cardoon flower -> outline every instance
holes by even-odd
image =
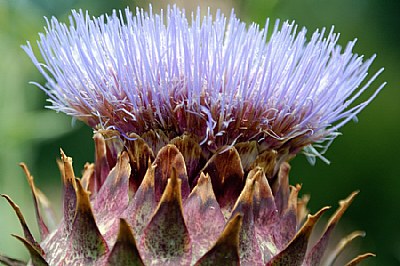
[[[333,229],[357,193],[342,201],[322,234],[315,242],[309,243],[309,237],[317,221],[328,208],[323,208],[314,215],[307,215],[308,196],[298,197],[301,185],[289,186],[289,160],[302,150],[312,161],[321,155],[344,124],[353,119],[373,99],[383,86],[379,87],[365,103],[356,101],[381,71],[362,83],[374,58],[365,60],[352,52],[355,40],[342,49],[337,43],[339,34],[323,29],[306,38],[306,29],[300,29],[292,22],[276,23],[271,27],[268,22],[262,30],[257,24],[247,26],[232,14],[229,19],[219,12],[201,17],[200,10],[188,20],[183,10],[174,7],[158,14],[137,9],[136,16],[129,11],[93,18],[81,11],[72,13],[69,27],[52,17],[38,43],[42,59],[38,59],[29,43],[24,49],[47,81],[47,86],[36,84],[48,94],[52,109],[63,112],[85,122],[95,130],[95,164],[86,164],[81,178],[76,178],[72,169],[72,159],[61,152],[60,168],[63,179],[63,218],[56,229],[46,226],[46,197],[36,188],[28,169],[23,165],[32,191],[41,240],[34,240],[17,205],[8,196],[3,195],[15,210],[23,227],[24,237],[15,236],[29,249],[32,265],[307,265],[332,264],[345,246],[354,238],[363,234],[357,231],[343,240],[336,250],[325,251]],[[19,265],[23,262],[1,256],[0,261],[8,265]],[[367,253],[348,263],[352,265],[373,254]]]

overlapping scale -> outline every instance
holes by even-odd
[[[289,163],[277,159],[280,155],[275,151],[260,151],[254,143],[249,142],[225,147],[213,154],[204,153],[190,136],[173,137],[167,145],[164,138],[157,140],[156,132],[144,134],[147,140],[153,140],[149,145],[144,138],[136,135],[121,146],[116,132],[95,133],[96,153],[96,165],[87,164],[80,180],[76,178],[72,166],[72,159],[61,152],[60,168],[63,182],[63,219],[53,232],[46,232],[46,221],[41,214],[43,207],[40,192],[34,185],[33,178],[26,167],[22,165],[32,191],[38,223],[43,240],[39,243],[33,237],[18,206],[7,195],[3,195],[15,211],[24,231],[24,237],[16,236],[27,248],[31,256],[30,264],[37,265],[254,265],[319,265],[323,263],[331,265],[347,244],[362,233],[356,232],[343,240],[334,251],[327,250],[328,240],[339,220],[358,192],[352,193],[348,198],[340,202],[340,207],[332,216],[325,230],[315,243],[309,243],[309,238],[317,221],[330,207],[325,207],[313,215],[307,215],[308,197],[298,198],[301,185],[289,186]],[[0,262],[9,265],[20,265],[24,262],[0,256]],[[348,265],[354,265],[374,254],[366,253],[350,261]],[[153,147],[157,147],[158,152],[154,154]],[[117,159],[110,158],[117,154]]]

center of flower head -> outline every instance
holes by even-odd
[[[294,154],[316,142],[329,143],[337,134],[337,130],[351,119],[371,101],[382,87],[377,90],[366,102],[349,107],[380,73],[374,75],[366,85],[358,90],[374,57],[364,62],[362,56],[351,54],[355,41],[349,43],[344,50],[336,44],[339,36],[331,31],[325,35],[325,29],[313,33],[310,40],[306,41],[306,29],[299,29],[293,22],[276,23],[270,32],[268,20],[264,30],[254,23],[248,27],[232,13],[229,19],[218,11],[214,17],[209,13],[202,18],[199,11],[188,20],[183,10],[174,7],[159,15],[153,14],[150,7],[150,13],[137,9],[135,16],[127,9],[124,17],[114,12],[111,16],[92,18],[82,12],[73,12],[70,27],[53,18],[49,21],[45,34],[40,35],[39,47],[43,56],[44,63],[40,63],[34,54],[30,45],[24,48],[48,82],[47,87],[42,89],[48,93],[53,109],[75,116],[96,129],[114,129],[125,138],[134,133],[140,136],[149,131],[160,130],[169,139],[187,134],[196,139],[202,147],[212,153],[240,142],[255,141],[261,150],[276,150],[280,153]],[[319,155],[315,148],[308,148],[312,156]]]

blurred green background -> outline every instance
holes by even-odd
[[[369,94],[385,80],[389,83],[372,103],[359,116],[359,123],[348,123],[342,130],[344,136],[339,136],[326,154],[332,164],[328,165],[319,160],[315,166],[309,165],[304,156],[300,155],[292,163],[291,181],[303,184],[302,193],[311,193],[310,211],[314,212],[324,205],[337,206],[337,201],[344,198],[354,190],[362,190],[342,220],[338,232],[345,234],[357,229],[365,230],[368,234],[362,241],[358,239],[352,244],[353,248],[376,253],[377,257],[366,261],[362,265],[400,265],[400,176],[399,172],[400,160],[400,92],[399,88],[400,36],[400,1],[396,0],[329,0],[213,1],[176,1],[175,3],[189,11],[199,5],[222,9],[226,15],[234,7],[238,17],[247,22],[254,21],[263,25],[267,17],[294,20],[301,26],[306,26],[311,33],[318,28],[335,26],[335,31],[341,33],[340,44],[345,45],[348,41],[359,38],[354,51],[369,57],[376,53],[377,57],[369,73],[373,73],[385,66],[385,71],[371,87]],[[93,161],[92,130],[79,123],[72,123],[68,116],[44,109],[46,98],[40,90],[27,82],[34,81],[44,84],[43,79],[19,46],[28,40],[34,43],[45,24],[43,17],[55,16],[66,22],[71,9],[88,9],[93,16],[130,6],[133,10],[136,6],[148,7],[147,1],[68,0],[63,1],[45,0],[0,0],[0,193],[9,194],[21,207],[32,229],[37,234],[30,192],[22,171],[18,166],[19,161],[25,161],[36,178],[36,183],[54,202],[55,209],[60,213],[60,179],[55,161],[59,156],[59,147],[63,148],[68,155],[73,157],[75,170],[78,176],[86,161]],[[27,259],[28,254],[18,242],[10,236],[11,233],[22,234],[15,215],[4,199],[0,201],[0,253]],[[154,11],[166,6],[166,1],[153,2]]]

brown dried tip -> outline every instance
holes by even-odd
[[[100,185],[104,182],[108,175],[110,170],[110,167],[107,160],[106,146],[104,137],[99,133],[96,133],[93,137],[93,138],[95,142],[95,158],[96,162],[95,169],[95,184],[94,188],[96,193],[100,188]]]
[[[306,259],[306,265],[316,265],[320,263],[325,252],[327,248],[328,243],[330,236],[340,219],[343,215],[354,199],[359,192],[355,191],[346,198],[346,199],[339,201],[339,207],[335,213],[331,217],[326,227],[324,232],[317,243],[313,246]]]
[[[95,198],[93,205],[93,209],[97,216],[102,217],[101,222],[108,221],[109,224],[113,224],[109,221],[115,220],[119,217],[123,211],[127,208],[129,200],[129,181],[131,169],[129,162],[129,158],[127,152],[124,151],[118,158],[117,162],[113,169],[109,173],[101,187],[98,192]]]
[[[134,133],[132,133],[128,136],[133,140],[125,140],[125,144],[129,157],[132,170],[131,171],[131,176],[130,183],[132,191],[136,192],[148,168],[149,161],[153,161],[155,157],[152,150],[149,146],[141,137]]]
[[[247,172],[254,168],[256,159],[259,154],[258,146],[256,141],[249,141],[245,142],[240,142],[235,145],[235,147],[238,152],[240,156],[242,167],[245,172]]]
[[[313,229],[315,225],[324,212],[325,212],[331,207],[324,207],[314,215],[308,215],[307,219],[305,223],[302,228],[298,231],[296,235],[293,239],[287,246],[287,247],[275,256],[271,261],[267,263],[267,266],[284,265],[302,265],[304,259],[308,244],[308,240]]]
[[[233,146],[232,148],[227,149],[222,152],[214,154],[201,171],[209,175],[212,182],[212,186],[218,202],[220,205],[225,217],[229,219],[230,211],[241,192],[241,188],[243,187],[243,182],[244,172],[241,165],[240,157],[237,151]]]
[[[59,165],[60,170],[63,181],[63,209],[65,225],[65,229],[68,234],[72,229],[72,224],[75,214],[76,207],[77,201],[75,176],[72,165],[72,158],[66,156],[62,149],[60,149],[61,157],[61,161]]]
[[[155,171],[155,191],[156,201],[158,202],[163,194],[165,189],[167,185],[167,182],[172,175],[173,168],[176,176],[180,181],[180,191],[182,200],[186,199],[190,193],[190,188],[186,171],[185,162],[183,156],[175,145],[168,144],[160,150],[153,164],[156,166]]]
[[[328,223],[327,229],[328,228],[334,226],[338,223],[339,220],[347,209],[351,204],[355,197],[356,196],[359,194],[359,191],[355,191],[351,193],[346,199],[339,201],[339,206],[340,206],[333,216],[331,218]]]
[[[31,259],[34,266],[48,266],[48,264],[39,251],[32,243],[24,238],[21,237],[16,235],[11,235],[13,236],[23,243],[25,247],[26,247],[30,254]]]
[[[225,220],[217,201],[212,188],[210,177],[201,173],[196,186],[184,204],[184,209],[185,223],[189,231],[193,246],[192,247],[192,261],[195,261],[205,254],[205,252],[209,250],[218,238],[225,226]],[[210,222],[204,222],[206,221],[212,221]]]
[[[75,179],[76,179],[73,168],[72,163],[72,158],[67,156],[66,155],[62,149],[60,149],[61,158],[62,164],[62,175],[64,183],[64,186],[66,186],[70,184],[75,190],[77,189]]]
[[[234,213],[238,210],[243,208],[240,208],[244,206],[248,206],[252,205],[253,201],[255,187],[256,181],[256,177],[255,179],[253,175],[252,177],[248,178],[247,179],[245,185],[240,194],[233,208],[232,214],[233,213]],[[249,210],[252,211],[252,208]]]
[[[15,204],[8,195],[2,194],[0,195],[4,198],[5,198],[14,210],[18,218],[23,230],[25,238],[23,239],[27,242],[37,250],[40,254],[44,254],[44,253],[40,246],[36,241],[33,236],[30,230],[18,205]],[[21,237],[16,237],[19,238]]]
[[[82,173],[81,183],[84,189],[91,192],[92,194],[95,193],[96,189],[95,188],[95,179],[94,181],[95,175],[95,164],[91,163],[86,163],[84,166],[83,175]]]
[[[242,223],[243,215],[237,214],[228,222],[223,232],[213,247],[197,262],[196,262],[195,266],[204,266],[208,265],[212,266],[217,265],[240,265],[239,248],[239,236]]]
[[[168,180],[167,185],[156,210],[147,227],[145,228],[143,237],[141,241],[141,245],[145,251],[144,258],[147,258],[146,263],[150,263],[152,258],[157,258],[158,261],[169,265],[186,265],[190,263],[191,257],[191,242],[188,230],[185,224],[182,207],[181,186],[182,181],[177,176],[175,168],[173,167],[171,172],[171,176]]]
[[[355,238],[359,237],[363,237],[365,236],[365,232],[361,231],[356,231],[352,233],[343,238],[337,245],[335,249],[329,255],[325,262],[326,265],[332,265],[334,264],[336,260],[343,251],[348,244],[352,242]]]
[[[297,227],[300,227],[303,223],[309,213],[309,210],[307,209],[307,205],[310,199],[310,196],[306,194],[305,193],[302,197],[297,200]]]
[[[297,226],[297,201],[299,192],[301,188],[302,187],[298,184],[295,186],[289,186],[290,190],[289,198],[288,199],[286,204],[286,208],[282,211],[282,215],[280,219],[280,225],[281,229],[280,236],[282,240],[282,243],[287,243],[291,241],[296,234]]]
[[[345,265],[348,266],[353,266],[357,265],[362,261],[367,258],[371,257],[375,257],[376,255],[372,253],[368,253],[360,255],[352,260]]]
[[[4,256],[0,254],[0,263],[1,263],[7,266],[26,266],[27,264],[27,262],[12,258],[5,256]]]
[[[108,247],[99,230],[96,224],[89,199],[89,195],[83,188],[79,179],[76,179],[76,183],[77,189],[76,193],[77,197],[77,203],[75,216],[72,225],[72,229],[70,237],[72,245],[72,257],[79,258],[84,258],[88,261],[94,261],[104,254],[108,251]]]
[[[175,145],[183,156],[187,172],[189,183],[191,185],[193,181],[197,174],[201,157],[202,157],[202,151],[201,147],[198,142],[194,137],[184,134],[183,136],[177,137],[171,140],[170,144]]]
[[[122,265],[126,265],[145,266],[140,256],[139,252],[137,248],[135,239],[134,239],[132,231],[129,225],[125,219],[120,219],[119,231],[117,239],[109,256],[107,262],[107,266]]]
[[[275,150],[265,150],[265,151],[258,155],[255,162],[254,161],[254,166],[257,166],[262,168],[265,173],[267,178],[270,179],[275,175],[277,170],[275,166],[280,165],[276,163],[278,158],[278,152]]]
[[[136,237],[143,234],[142,233],[157,206],[155,199],[154,177],[155,167],[154,165],[149,164],[149,167],[144,177],[142,182],[128,206],[125,212],[125,217],[127,217],[128,221],[135,229]]]
[[[20,165],[24,172],[27,178],[27,180],[30,186],[33,199],[34,206],[38,225],[40,233],[41,239],[42,241],[46,238],[49,233],[49,232],[48,228],[43,219],[40,210],[39,203],[38,199],[37,190],[35,186],[33,177],[30,173],[27,167],[24,163],[20,163],[19,165]]]
[[[272,191],[266,176],[264,172],[261,168],[257,167],[250,171],[247,178],[255,178],[256,182],[254,194],[253,208],[254,208],[255,221],[257,225],[268,227],[272,222],[271,216],[274,214],[277,209]]]
[[[247,178],[245,186],[242,191],[233,209],[232,214],[232,218],[239,212],[243,217],[239,235],[240,237],[239,249],[240,257],[240,262],[245,265],[258,265],[262,258],[259,246],[257,242],[256,230],[254,224],[254,214],[253,199],[255,198],[254,194],[256,185],[257,177],[256,175],[252,175]]]
[[[189,197],[189,198],[192,196],[196,194],[201,200],[202,204],[205,204],[208,200],[212,200],[215,199],[215,194],[214,194],[211,182],[210,177],[209,175],[202,172],[199,179],[198,178],[197,184],[193,189]]]

